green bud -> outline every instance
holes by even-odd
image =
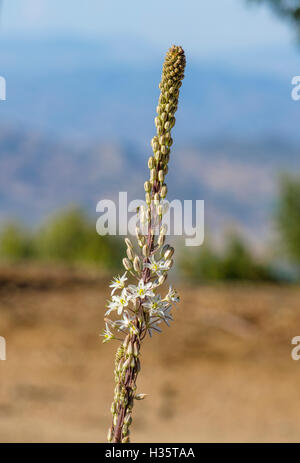
[[[146,181],[144,184],[145,193],[146,192],[150,192],[151,188],[151,185],[149,181]]]
[[[160,191],[161,197],[164,199],[167,195],[167,186],[165,185],[163,185]]]
[[[149,157],[148,162],[148,168],[151,169],[154,167],[154,159],[153,157]]]
[[[163,170],[160,170],[158,173],[158,180],[162,183],[164,180],[164,174]]]
[[[146,192],[145,197],[145,198],[147,205],[150,205],[151,203],[151,196],[149,192]]]

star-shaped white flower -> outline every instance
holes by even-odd
[[[152,289],[154,285],[150,282],[145,284],[143,280],[140,280],[137,286],[133,285],[131,285],[127,288],[130,290],[133,297],[136,298],[144,299],[146,297],[154,297],[154,293]]]
[[[110,301],[108,305],[108,309],[106,313],[106,315],[108,315],[113,311],[117,310],[118,315],[121,315],[122,311],[123,311],[124,307],[128,306],[128,305],[130,298],[125,288],[124,288],[120,296],[112,296],[112,301]]]
[[[127,273],[126,271],[122,277],[119,276],[119,275],[113,279],[113,280],[109,286],[111,288],[113,288],[111,293],[112,295],[114,294],[116,290],[120,289],[124,289],[125,287],[125,281],[127,280],[126,273]]]
[[[108,342],[113,339],[115,339],[115,338],[114,334],[110,331],[108,324],[106,322],[106,327],[102,334],[99,336],[103,336],[104,337],[103,342],[104,343]]]
[[[180,299],[175,289],[171,286],[169,286],[169,290],[167,295],[165,299],[166,300],[173,303],[177,303],[181,300]]]
[[[167,266],[166,265],[166,261],[162,259],[158,261],[156,261],[154,256],[149,257],[149,261],[146,265],[145,263],[145,267],[149,268],[153,273],[155,273],[160,276],[162,273],[163,272],[168,270]]]

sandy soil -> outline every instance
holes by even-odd
[[[268,442],[296,442],[300,440],[300,363],[291,359],[291,338],[300,334],[300,287],[253,286],[209,286],[194,288],[180,288],[182,301],[175,314],[175,323],[143,345],[142,368],[138,383],[139,392],[149,393],[146,400],[136,403],[132,428],[132,440],[136,442]],[[108,296],[107,278],[64,271],[63,270],[0,269],[0,335],[5,337],[7,342],[7,360],[0,362],[1,377],[0,396],[0,442],[103,442],[111,419],[109,411],[113,390],[112,367],[115,344],[103,345],[98,335],[103,328],[103,307]]]

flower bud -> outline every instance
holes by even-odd
[[[167,273],[165,273],[159,277],[158,280],[158,284],[161,285],[166,281],[167,277]]]
[[[158,142],[154,142],[152,146],[153,150],[153,152],[155,152],[159,150],[159,143]]]
[[[167,186],[164,184],[161,189],[160,192],[162,198],[164,199],[167,195]]]
[[[133,346],[133,355],[136,357],[138,357],[139,353],[139,351],[137,343],[135,342]]]
[[[132,421],[132,418],[130,413],[127,413],[124,419],[124,423],[128,425],[129,427]]]
[[[148,162],[148,168],[151,169],[154,167],[154,159],[153,157],[149,157]]]
[[[157,206],[158,206],[159,202],[160,202],[160,198],[159,193],[155,193],[154,198],[154,205]]]
[[[136,394],[134,398],[137,400],[142,400],[149,394],[142,393],[138,393],[140,394]]]
[[[127,358],[124,363],[122,368],[124,372],[126,369],[127,371],[127,369],[130,365],[131,360],[129,359],[131,358]]]
[[[132,248],[128,247],[126,251],[127,255],[129,260],[133,260],[134,258],[134,253]]]
[[[150,178],[151,182],[154,182],[156,179],[156,174],[157,176],[156,171],[153,167],[153,169],[151,169],[150,174]]]
[[[168,150],[166,146],[164,145],[162,146],[161,147],[161,151],[163,155],[166,155],[168,152]]]
[[[161,246],[164,244],[165,240],[165,235],[161,235],[161,233],[158,238],[157,243],[160,247]]]
[[[154,155],[155,160],[158,162],[161,160],[161,153],[160,151],[156,151]]]
[[[174,253],[174,249],[173,247],[169,247],[165,252],[164,254],[164,258],[167,260],[171,258],[172,257]]]
[[[140,272],[141,270],[141,264],[139,256],[135,256],[133,263],[134,270],[137,272]]]
[[[125,241],[127,247],[132,248],[133,248],[133,245],[130,239],[126,237],[124,241]]]
[[[145,192],[150,192],[151,188],[151,185],[149,181],[146,181],[144,184],[144,188]]]
[[[150,205],[151,203],[151,196],[149,192],[146,192],[145,197],[145,198],[147,205]]]
[[[111,442],[113,437],[112,428],[110,427],[108,431],[107,438],[108,442]]]
[[[127,258],[123,258],[122,262],[124,267],[125,267],[126,270],[131,270],[132,266],[132,265],[129,259]]]
[[[142,249],[142,253],[144,257],[148,257],[149,255],[149,246],[146,244],[145,244]]]
[[[160,170],[158,173],[158,180],[162,183],[164,180],[164,174],[163,170]]]
[[[165,262],[165,266],[166,266],[168,270],[172,267],[174,262],[173,259],[170,259]]]
[[[130,356],[133,354],[133,348],[132,343],[131,341],[128,345],[127,351],[127,355]]]

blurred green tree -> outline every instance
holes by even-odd
[[[282,246],[287,255],[292,263],[295,264],[300,273],[300,177],[295,177],[286,174],[281,177],[280,184],[280,189],[275,218],[278,230],[280,234]]]
[[[37,247],[40,258],[47,260],[51,260],[62,261],[68,263],[99,263],[108,268],[116,268],[119,264],[121,253],[121,246],[120,242],[117,238],[113,239],[108,236],[101,236],[97,234],[95,226],[82,210],[76,208],[60,212],[45,223],[37,233],[36,238]]]
[[[265,4],[269,5],[274,12],[281,17],[288,20],[296,29],[298,39],[300,39],[300,7],[299,0],[246,0],[250,3]]]
[[[217,281],[273,281],[276,279],[270,267],[266,264],[258,262],[253,256],[249,248],[239,235],[232,233],[226,237],[226,238],[223,252],[216,253],[210,244],[206,242],[197,252],[185,252],[181,259],[180,264],[183,275],[194,282]]]
[[[36,255],[36,251],[34,241],[31,236],[30,233],[17,223],[11,223],[6,224],[2,229],[0,233],[0,257],[5,260],[12,260],[14,261],[30,259],[34,258]]]
[[[20,225],[16,223],[9,223],[3,226],[0,235],[0,257],[2,260],[21,261],[27,259],[32,259],[46,261],[57,261],[69,264],[87,264],[98,265],[108,269],[119,269],[121,258],[125,252],[125,246],[118,237],[105,236],[101,236],[97,234],[95,225],[81,209],[74,208],[59,212],[51,218],[41,227],[36,231],[29,232]]]

